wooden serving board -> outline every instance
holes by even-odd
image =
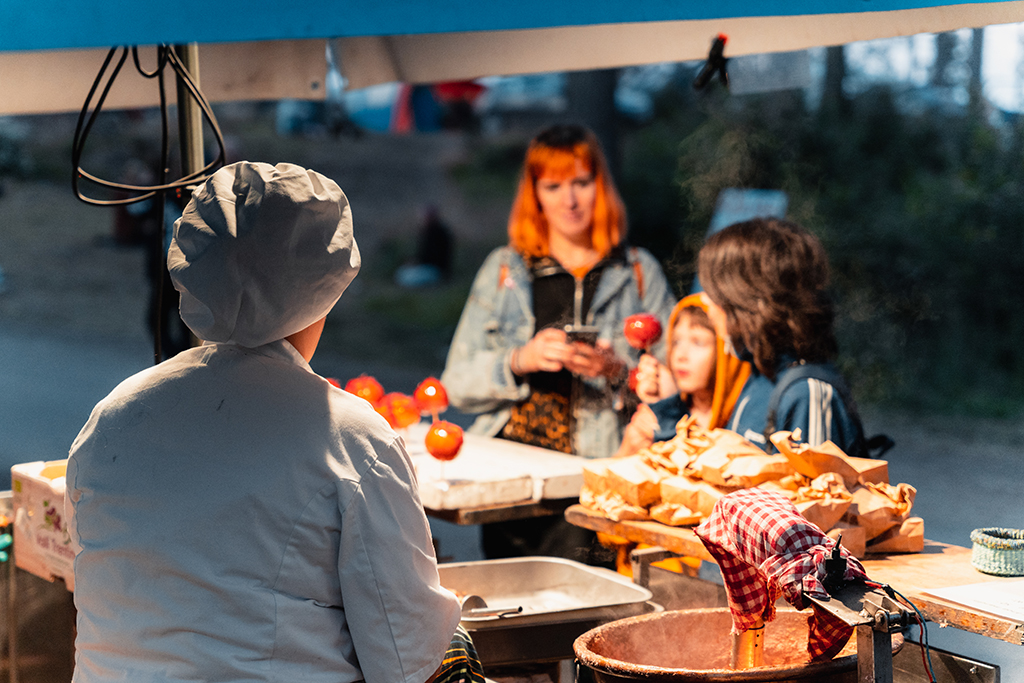
[[[873,580],[888,584],[912,602],[927,620],[944,627],[951,627],[1024,646],[1024,623],[992,615],[928,595],[926,590],[991,581],[1012,581],[1020,579],[989,576],[977,571],[970,563],[971,549],[926,540],[924,551],[911,554],[869,555],[862,562],[868,574]],[[629,521],[617,522],[579,504],[566,509],[565,517],[570,523],[596,531],[616,535],[634,542],[659,546],[677,554],[714,561],[690,527],[672,527],[651,521]]]

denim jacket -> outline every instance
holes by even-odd
[[[480,414],[470,429],[473,433],[496,436],[508,421],[513,405],[528,398],[529,386],[524,382],[518,384],[509,364],[512,349],[527,343],[534,335],[535,320],[532,308],[532,292],[528,266],[516,251],[506,245],[492,252],[478,272],[452,342],[442,378],[452,405],[463,412]],[[628,345],[623,333],[623,324],[626,316],[649,311],[665,324],[675,302],[673,293],[656,259],[646,250],[631,247],[627,252],[627,263],[613,263],[604,268],[585,323],[599,327],[599,338],[610,340],[616,354],[635,367],[640,353]],[[621,404],[621,384],[607,379],[574,377],[580,385],[574,409],[573,449],[575,454],[589,458],[608,457],[617,450],[628,415],[616,406]],[[636,262],[642,275],[643,297],[636,275]],[[663,356],[663,342],[652,351]]]

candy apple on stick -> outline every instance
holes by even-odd
[[[462,428],[452,423],[445,421],[436,420],[429,429],[425,438],[425,445],[428,452],[431,456],[440,461],[439,470],[440,474],[439,478],[444,480],[444,463],[454,459],[458,454],[463,444],[464,437]]]
[[[645,352],[662,337],[662,327],[660,322],[654,315],[647,313],[633,314],[625,319],[624,334],[629,344],[640,351]]]
[[[648,313],[641,313],[627,317],[624,324],[624,334],[629,344],[643,353],[646,353],[648,348],[657,342],[662,334],[662,327],[659,320],[653,315]],[[630,390],[636,393],[637,387],[637,374],[638,368],[633,368],[630,372],[628,380]]]
[[[440,412],[444,412],[448,406],[448,399],[446,390],[440,381],[433,377],[428,377],[419,384],[414,393],[414,399],[422,415],[430,415],[436,423]]]
[[[386,395],[381,399],[380,403],[387,406],[394,420],[392,427],[396,429],[404,429],[420,421],[420,412],[413,398],[405,394],[398,392],[393,392]]]
[[[376,406],[386,394],[382,386],[374,377],[366,375],[360,376],[349,380],[345,385],[344,390],[366,400]]]

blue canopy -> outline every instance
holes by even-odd
[[[419,83],[472,79],[483,76],[607,68],[704,58],[716,34],[727,34],[726,57],[805,49],[864,40],[1024,21],[1024,0],[1002,0],[943,5],[940,0],[756,0],[520,0],[512,4],[474,0],[343,0],[290,3],[277,0],[182,0],[170,4],[148,0],[0,0],[0,115],[77,110],[110,46],[199,43],[203,92],[210,101],[323,97],[326,71],[325,39],[334,39],[341,68],[350,89],[391,81]],[[153,84],[121,81],[110,93],[107,108],[151,106],[156,102]]]
[[[392,36],[439,33],[543,29],[576,26],[732,19],[748,17],[798,17],[888,12],[948,7],[961,14],[973,13],[972,6],[997,5],[1014,6],[1019,21],[1024,18],[1019,2],[969,2],[952,5],[936,0],[723,0],[642,0],[634,3],[621,0],[521,0],[514,2],[482,2],[475,0],[341,0],[292,3],[275,0],[182,0],[172,3],[143,0],[100,1],[96,0],[0,0],[0,51],[11,51],[195,42],[201,43],[361,36]]]

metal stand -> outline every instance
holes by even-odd
[[[856,628],[858,673],[858,683],[893,683],[892,635],[910,625],[910,614],[907,609],[893,599],[882,590],[870,588],[863,584],[852,584],[839,590],[830,598],[808,598],[812,603]],[[631,551],[630,558],[634,583],[646,588],[650,587],[650,567],[652,563],[681,556],[660,547],[650,547]]]
[[[910,613],[905,607],[888,596],[883,590],[870,588],[863,584],[852,584],[841,589],[831,598],[818,598],[806,596],[812,603],[856,628],[858,673],[858,683],[893,683],[892,634],[901,631],[910,625]]]
[[[631,552],[630,557],[633,584],[634,583],[645,588],[650,588],[650,567],[652,563],[661,561],[666,559],[680,557],[679,555],[660,547],[647,547],[649,548],[635,549]]]

